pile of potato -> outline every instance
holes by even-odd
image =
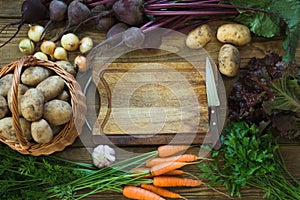
[[[30,141],[42,144],[50,142],[55,135],[58,134],[71,119],[73,115],[70,99],[70,94],[62,78],[46,68],[41,66],[32,66],[23,70],[18,88],[18,104],[19,120],[23,135]],[[13,74],[10,73],[0,78],[0,135],[10,141],[17,141],[16,133],[13,125],[11,107],[12,109],[12,103],[11,94],[12,90]]]
[[[218,59],[218,63],[219,71],[224,75],[230,77],[234,77],[238,75],[240,64],[240,55],[238,47],[243,46],[247,44],[251,41],[251,36],[250,31],[248,27],[241,24],[233,23],[225,24],[218,27],[216,34],[214,34],[210,26],[207,24],[202,25],[196,28],[189,33],[186,39],[186,44],[189,48],[196,49],[202,48],[211,41],[214,36],[216,35],[217,40],[223,44],[219,50]]]

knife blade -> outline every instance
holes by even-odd
[[[218,120],[219,122],[219,112],[220,102],[219,98],[213,70],[212,65],[209,58],[207,56],[206,59],[206,88],[208,105],[210,112],[210,116],[209,133],[211,134],[212,140],[212,144],[214,149],[219,149],[221,146],[220,140],[219,138],[220,134],[219,125]]]

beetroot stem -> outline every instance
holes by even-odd
[[[170,29],[175,30],[183,24],[193,19],[194,17],[195,16],[191,16],[187,17],[182,18],[184,19],[181,18],[178,23],[176,23],[172,26],[169,27]]]
[[[106,3],[114,2],[114,0],[99,0],[101,1],[87,3],[85,4],[89,7],[95,7],[99,5],[102,5]]]
[[[216,15],[236,15],[239,13],[236,11],[157,11],[149,10],[145,9],[145,14],[149,15],[164,16],[174,16],[182,15],[180,16],[187,15],[201,16]]]
[[[194,9],[200,7],[219,7],[217,6],[221,4],[218,4],[219,0],[215,0],[217,1],[201,1],[197,2],[181,3],[169,3],[147,4],[145,7],[148,9],[160,9],[177,8],[185,8],[189,9],[192,8]]]
[[[24,23],[25,22],[21,22],[18,27],[17,30],[13,35],[13,36],[10,37],[6,42],[1,45],[0,44],[0,48],[1,48],[10,42],[19,32]]]
[[[156,21],[158,20],[156,18],[155,20],[151,20],[146,23],[142,26],[139,28],[144,29],[147,27],[151,25]]]
[[[145,32],[149,32],[154,30],[167,24],[175,20],[181,16],[174,16],[172,17],[171,17],[165,20],[164,18],[162,21],[162,22],[155,24],[150,27],[147,28],[142,31]]]

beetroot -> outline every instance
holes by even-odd
[[[140,48],[142,47],[145,40],[145,35],[140,28],[135,27],[131,27],[124,32],[122,36],[122,40],[125,44],[127,47],[134,48]]]
[[[84,21],[91,17],[92,14],[90,10],[86,5],[82,3],[77,0],[75,0],[70,3],[68,7],[68,11],[67,13],[69,22],[68,23],[68,27],[79,24]]]
[[[113,4],[113,10],[115,14],[116,17],[121,21],[125,23],[130,25],[135,26],[142,24],[144,20],[144,16],[142,6],[143,8],[143,0],[120,0]]]
[[[106,17],[105,17],[98,19],[96,26],[97,30],[102,31],[106,31],[110,29],[116,22],[116,19],[114,17],[110,16]]]
[[[66,3],[62,1],[58,0],[52,0],[49,6],[50,21],[55,22],[63,21],[64,20],[66,16],[67,8],[68,7]]]

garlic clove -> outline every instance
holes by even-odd
[[[56,47],[54,51],[53,55],[56,60],[63,60],[68,61],[68,55],[66,50],[62,47]]]
[[[52,41],[45,41],[41,44],[40,49],[41,51],[46,54],[51,56],[51,59],[54,59],[54,56],[53,56],[55,48],[56,48],[56,44]]]
[[[107,145],[99,145],[93,149],[92,155],[93,163],[96,167],[100,168],[103,167],[108,166],[114,162],[115,160],[115,153],[114,149],[110,147]]]
[[[85,56],[79,55],[75,58],[74,63],[77,67],[79,72],[86,72],[88,69],[87,61]]]
[[[68,34],[63,35],[61,39],[61,46],[67,50],[68,51],[76,51],[78,49],[80,41],[79,40],[79,39],[76,35],[72,33],[68,33]]]
[[[86,53],[92,49],[93,47],[93,40],[89,37],[85,37],[81,39],[79,49],[81,53]]]
[[[46,54],[42,52],[36,52],[33,56],[37,58],[37,59],[44,60],[48,60],[48,58]]]
[[[27,38],[22,40],[21,40],[19,44],[19,50],[23,53],[29,55],[34,53],[35,47],[34,43],[29,39]]]
[[[45,30],[43,26],[37,25],[29,25],[28,38],[35,42],[38,42],[43,39],[45,34],[44,35],[44,30]]]

